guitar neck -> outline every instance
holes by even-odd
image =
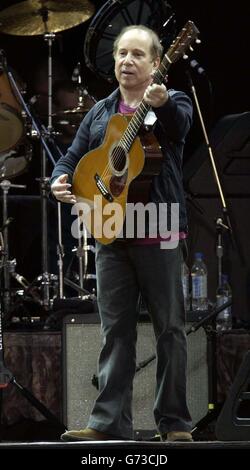
[[[119,144],[124,148],[127,153],[130,149],[134,141],[144,120],[146,115],[150,109],[150,105],[147,104],[144,99],[143,99],[138,107],[131,120]],[[162,83],[171,64],[171,62],[166,53],[159,67],[154,74],[153,83],[161,84]]]

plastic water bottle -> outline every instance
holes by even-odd
[[[190,295],[189,288],[190,274],[189,269],[186,263],[184,261],[182,264],[182,273],[181,271],[182,283],[183,288],[184,302],[185,310],[189,310],[190,308]]]
[[[228,276],[224,274],[223,273],[221,284],[218,288],[216,292],[216,307],[219,307],[225,303],[232,300],[232,293],[230,285],[228,281]],[[230,330],[232,327],[232,310],[231,306],[229,306],[222,311],[217,315],[216,322],[216,330],[219,331],[223,331]]]
[[[203,260],[203,254],[199,252],[195,253],[195,258],[194,263],[191,270],[192,288],[192,310],[201,311],[207,310],[208,306],[207,289],[207,269],[205,264]]]

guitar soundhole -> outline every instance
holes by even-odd
[[[111,166],[115,173],[119,174],[125,170],[127,161],[126,154],[125,150],[120,146],[116,146],[112,151],[112,152],[110,156],[110,160]]]
[[[127,179],[127,170],[121,177],[113,176],[111,177],[110,182],[110,188],[111,192],[114,197],[119,197],[119,196],[125,188]]]

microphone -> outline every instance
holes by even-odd
[[[203,67],[194,59],[189,62],[189,66],[199,74],[202,75],[206,75],[206,73]]]

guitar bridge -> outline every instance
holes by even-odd
[[[114,200],[112,195],[108,190],[106,186],[98,174],[95,174],[94,178],[96,182],[97,187],[101,193],[103,197],[109,201],[109,202],[113,202],[113,200]]]

